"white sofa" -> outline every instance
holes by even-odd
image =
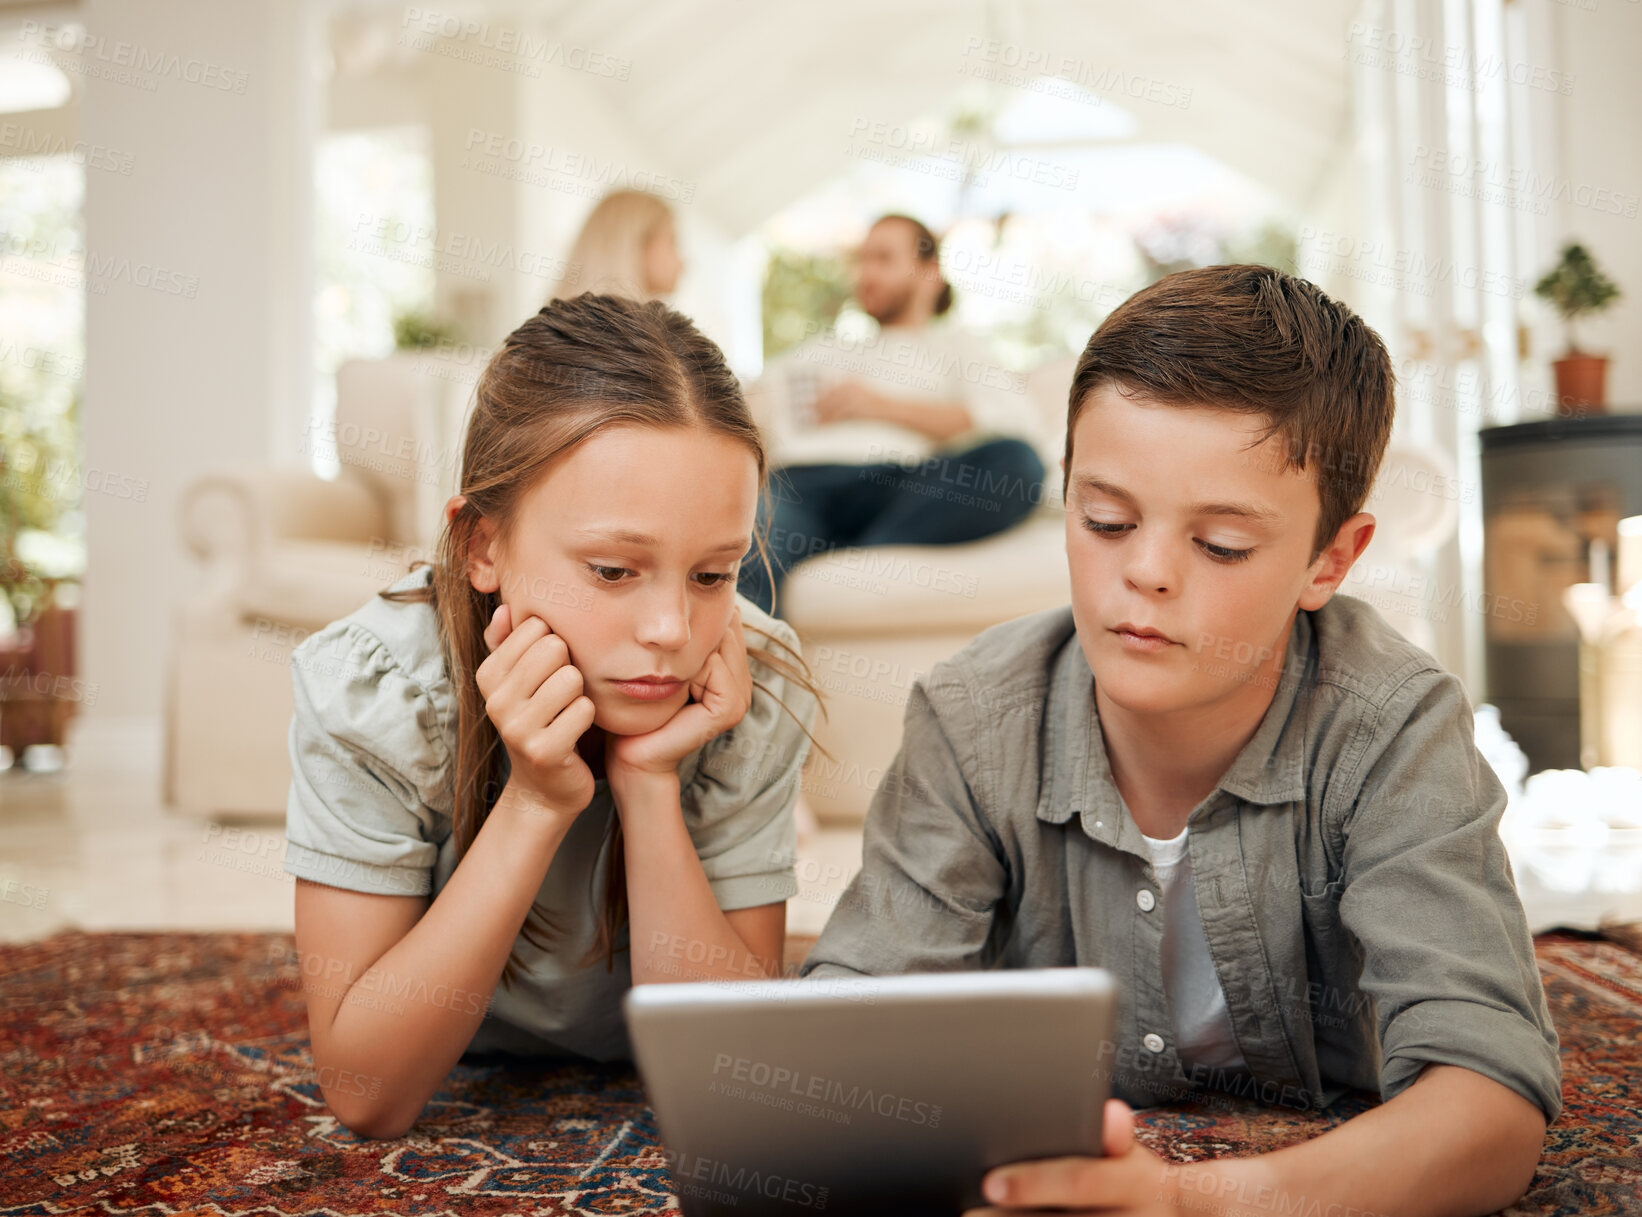
[[[177,812],[202,816],[282,816],[290,779],[286,743],[291,710],[289,654],[310,632],[354,610],[400,577],[417,557],[431,557],[441,510],[457,479],[461,413],[470,394],[469,371],[458,365],[407,352],[382,360],[349,361],[338,370],[336,427],[311,435],[312,447],[335,455],[341,470],[334,481],[301,469],[231,468],[201,478],[186,491],[179,505],[179,525],[187,546],[204,562],[204,587],[180,600],[174,610],[166,706],[164,788],[166,801]]]

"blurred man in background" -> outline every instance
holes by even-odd
[[[931,323],[951,308],[953,292],[940,273],[938,240],[923,223],[904,215],[888,215],[873,224],[859,250],[854,291],[861,308],[879,324],[876,336],[854,341],[828,330],[772,362],[749,392],[750,405],[765,430],[772,472],[770,501],[760,520],[767,523],[772,577],[755,551],[743,563],[738,590],[768,611],[780,613],[776,594],[787,570],[803,559],[836,547],[900,544],[950,544],[981,539],[1009,528],[1034,510],[1045,470],[1036,446],[1039,421],[1019,379],[996,363],[981,338],[951,325]]]

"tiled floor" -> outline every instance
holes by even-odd
[[[207,823],[167,813],[160,800],[157,776],[142,772],[85,772],[29,773],[19,766],[0,773],[0,941],[27,940],[69,927],[88,929],[290,929],[294,880],[283,871],[284,840],[281,821]],[[1590,929],[1607,920],[1642,920],[1642,831],[1603,831],[1602,839],[1552,846],[1548,839],[1512,840],[1513,867],[1531,928],[1536,932],[1558,924]],[[857,828],[822,827],[801,846],[797,870],[801,892],[788,905],[788,928],[797,933],[818,933],[843,889],[860,864],[860,837]]]
[[[30,773],[18,767],[0,773],[0,941],[28,940],[71,926],[91,930],[142,929],[290,929],[294,879],[283,871],[284,840],[281,821],[218,823],[179,817],[163,809],[156,776],[143,773]],[[823,827],[801,847],[798,868],[800,894],[789,903],[788,926],[795,933],[817,933],[861,858],[858,830]]]

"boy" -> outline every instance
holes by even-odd
[[[1392,430],[1393,377],[1384,344],[1358,317],[1308,283],[1263,266],[1220,266],[1174,274],[1129,298],[1094,333],[1073,376],[1064,462],[1072,605],[990,628],[911,691],[902,745],[868,813],[862,866],[801,970],[807,976],[1077,964],[1111,968],[1123,988],[1103,1158],[1017,1164],[988,1174],[993,1203],[1158,1212],[1202,1198],[1224,1212],[1490,1213],[1524,1193],[1560,1104],[1560,1059],[1524,916],[1497,829],[1506,795],[1472,743],[1472,712],[1460,683],[1359,601],[1334,594],[1376,527],[1362,508]],[[1379,1088],[1386,1102],[1308,1143],[1254,1157],[1175,1168],[1134,1142],[1128,1107],[1223,1091],[1301,1108],[1325,1106],[1348,1087]]]

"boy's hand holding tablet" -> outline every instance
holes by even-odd
[[[1110,1099],[1105,1103],[1103,1136],[1104,1158],[1068,1157],[1013,1164],[988,1171],[981,1188],[990,1205],[966,1211],[965,1217],[986,1217],[1025,1210],[1098,1208],[1104,1211],[1179,1217],[1180,1195],[1179,1168],[1139,1143],[1133,1132],[1133,1110],[1121,1099]]]

